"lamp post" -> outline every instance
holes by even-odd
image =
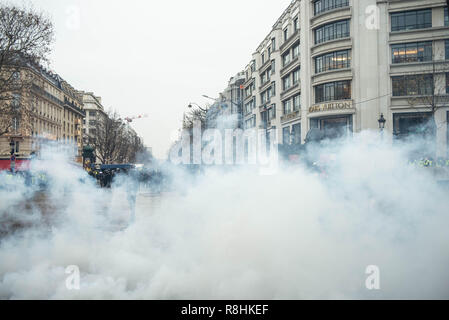
[[[381,113],[379,120],[378,118],[379,127],[381,135],[381,139],[383,139],[383,133],[385,126],[386,120],[383,115],[383,113]]]
[[[201,111],[206,112],[207,112],[208,109],[207,108],[205,109],[200,106],[196,103],[192,102],[191,101],[188,105],[188,108],[193,108],[193,105],[197,106]]]
[[[190,102],[187,107],[192,110],[195,105],[198,109],[200,112],[199,114],[194,111],[192,112],[193,119],[192,121],[196,119],[196,120],[200,120],[201,122],[202,127],[206,125],[206,118],[208,110],[208,108],[202,108],[199,104],[192,102]],[[183,118],[183,122],[184,122],[186,118],[185,114],[184,112]]]

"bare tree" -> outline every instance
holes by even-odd
[[[96,120],[95,133],[89,140],[92,146],[95,150],[96,155],[102,163],[106,164],[115,163],[134,163],[137,159],[137,155],[145,150],[141,139],[133,130],[129,128],[127,123],[123,121],[119,114],[116,112],[108,111],[105,116]]]
[[[203,109],[195,108],[196,109],[189,110],[189,112],[184,114],[183,119],[183,123],[182,125],[183,129],[187,129],[189,130],[193,129],[194,123],[196,121],[200,121],[202,129],[203,128],[205,128],[206,122],[207,109]]]
[[[119,147],[116,154],[116,161],[120,163],[135,163],[138,159],[138,155],[144,152],[145,148],[143,144],[142,139],[137,135],[135,131],[130,128],[128,124],[126,124],[121,133],[119,137],[118,143]]]
[[[413,73],[413,79],[416,86],[417,95],[408,98],[409,105],[416,108],[427,110],[431,113],[430,125],[432,130],[436,130],[438,127],[435,116],[436,111],[440,108],[447,107],[449,104],[449,95],[447,91],[449,72],[449,60],[446,60],[445,52],[437,51],[435,48],[435,42],[432,43],[432,53],[431,60],[424,65],[418,73]],[[408,86],[404,81],[403,86]]]
[[[124,123],[120,119],[119,115],[115,112],[109,111],[103,118],[96,121],[95,131],[95,135],[90,141],[95,150],[96,155],[102,163],[107,164],[112,163],[115,159],[115,157],[120,146],[118,143],[120,139],[119,138],[123,129]]]
[[[32,113],[31,101],[26,96],[29,92],[32,81],[31,73],[24,72],[23,68],[35,66],[47,60],[47,56],[51,49],[50,47],[53,40],[54,33],[52,21],[42,13],[38,12],[31,8],[22,8],[14,5],[0,4],[0,136],[10,132],[14,129],[17,130],[18,122],[28,123],[27,119]]]
[[[438,39],[430,43],[426,42],[405,44],[398,44],[393,50],[393,63],[399,66],[402,63],[411,63],[407,66],[414,70],[401,75],[391,77],[393,81],[393,96],[401,97],[405,99],[407,105],[416,110],[416,114],[411,114],[399,115],[394,119],[395,123],[395,128],[394,135],[399,139],[415,140],[419,137],[426,140],[426,144],[413,150],[414,156],[422,156],[423,154],[434,157],[439,154],[437,140],[437,133],[442,125],[447,121],[438,121],[439,115],[437,114],[438,110],[448,106],[449,102],[448,85],[449,87],[449,65],[448,54],[446,51],[446,43]]]

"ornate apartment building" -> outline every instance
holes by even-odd
[[[83,101],[85,114],[85,118],[83,120],[83,127],[82,131],[83,141],[83,145],[86,146],[90,145],[92,147],[97,136],[97,131],[99,127],[100,121],[105,121],[107,115],[102,104],[101,96],[96,96],[91,92],[81,92],[83,96]],[[97,156],[96,163],[100,163],[100,160]]]
[[[243,118],[244,128],[263,128],[269,133],[275,129],[279,143],[295,144],[304,142],[310,129],[317,128],[328,136],[340,136],[367,129],[379,130],[379,119],[383,116],[386,121],[383,137],[392,140],[405,138],[418,127],[423,126],[434,115],[436,127],[425,130],[426,134],[433,130],[438,154],[446,156],[449,151],[448,145],[449,91],[449,26],[447,0],[294,0],[274,24],[271,31],[259,45],[245,69]]]
[[[208,110],[206,118],[206,126],[209,128],[219,128],[223,129],[228,128],[232,129],[237,128],[241,125],[242,121],[243,91],[243,84],[245,80],[245,76],[244,72],[238,72],[235,76],[231,77],[226,88],[219,94],[219,98],[211,106]]]
[[[20,76],[30,78],[30,84],[25,87],[22,92],[14,93],[14,102],[21,111],[14,121],[13,131],[0,136],[0,157],[8,159],[13,148],[17,159],[29,157],[31,153],[38,153],[42,144],[47,141],[57,141],[74,146],[75,160],[81,162],[82,142],[82,122],[84,115],[82,95],[58,75],[39,67],[27,67],[21,69]]]
[[[96,134],[97,126],[97,121],[103,121],[107,116],[104,110],[102,103],[101,97],[95,95],[91,92],[81,92],[83,96],[83,102],[85,114],[85,118],[83,120],[83,144],[85,145],[89,144],[90,140],[95,138]]]

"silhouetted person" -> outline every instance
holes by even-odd
[[[134,170],[132,169],[128,171],[128,173],[126,186],[127,192],[127,197],[130,208],[130,223],[133,223],[135,220],[135,211],[137,194],[139,187],[139,180],[138,173]]]

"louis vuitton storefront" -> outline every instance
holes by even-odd
[[[354,112],[351,101],[344,101],[340,102],[334,102],[315,105],[309,108],[309,113],[310,129],[319,129],[322,133],[323,138],[330,139],[341,138],[352,134],[353,130],[353,114]]]

